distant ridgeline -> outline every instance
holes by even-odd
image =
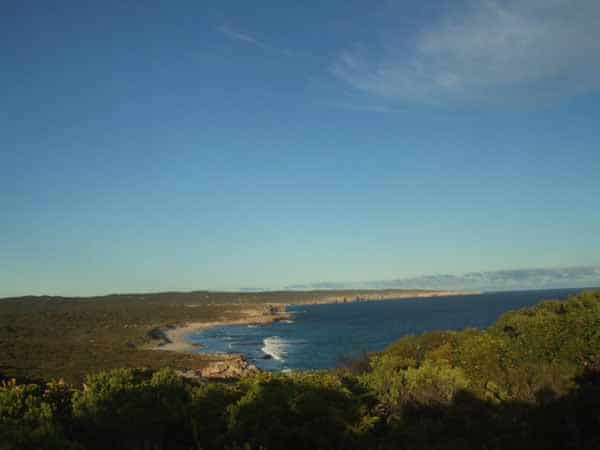
[[[345,362],[344,367],[331,371],[282,374],[267,373],[232,383],[204,383],[186,380],[173,370],[121,369],[90,375],[81,390],[58,383],[21,385],[7,381],[0,389],[0,446],[3,450],[52,449],[156,449],[287,449],[587,449],[600,448],[600,290],[576,295],[565,301],[545,301],[536,306],[504,314],[487,330],[439,331],[402,338],[380,353]]]

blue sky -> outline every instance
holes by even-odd
[[[8,0],[0,17],[0,210],[0,296],[38,294],[84,295],[108,292],[273,287],[328,281],[358,282],[416,277],[420,275],[600,265],[600,14],[600,3],[594,0],[448,1],[332,1],[317,5],[306,2],[165,2],[103,1],[19,2]]]

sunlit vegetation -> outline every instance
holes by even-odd
[[[331,291],[302,291],[235,293],[220,293],[200,291],[187,293],[128,294],[86,298],[42,297],[0,298],[0,376],[15,378],[19,381],[44,381],[61,378],[70,383],[81,383],[86,374],[103,370],[128,367],[145,367],[156,369],[167,367],[184,370],[202,368],[206,363],[206,358],[201,355],[181,354],[151,351],[149,347],[156,344],[149,333],[155,327],[185,323],[236,319],[240,317],[242,308],[260,307],[265,304],[280,304],[309,302],[333,295]],[[363,290],[334,291],[341,298],[355,298],[367,295]],[[420,291],[382,290],[381,295],[420,293]]]
[[[255,449],[587,449],[600,448],[600,291],[579,294],[566,301],[546,301],[534,307],[506,313],[487,330],[439,331],[401,338],[382,352],[332,371],[263,375],[228,383],[183,380],[173,369],[117,369],[88,375],[83,386],[58,383],[20,384],[6,380],[0,389],[0,448],[7,450],[50,449],[127,449],[134,450]]]

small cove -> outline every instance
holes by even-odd
[[[187,336],[188,341],[201,344],[199,352],[241,353],[253,364],[265,370],[279,371],[334,368],[342,355],[356,355],[363,351],[379,351],[400,337],[432,330],[447,329],[457,330],[469,327],[483,328],[489,326],[504,312],[533,305],[544,299],[562,299],[582,289],[560,289],[556,290],[500,292],[474,295],[312,305],[294,305],[287,307],[293,319],[261,325],[228,325],[211,328]]]

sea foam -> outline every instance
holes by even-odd
[[[308,340],[298,339],[285,339],[278,336],[272,336],[264,339],[263,342],[262,352],[270,356],[274,359],[280,361],[284,361],[292,347],[296,345],[300,345],[307,344]]]
[[[266,354],[271,356],[272,358],[280,361],[284,360],[287,354],[287,350],[289,343],[283,339],[277,336],[273,336],[264,339],[263,342],[262,352]]]

